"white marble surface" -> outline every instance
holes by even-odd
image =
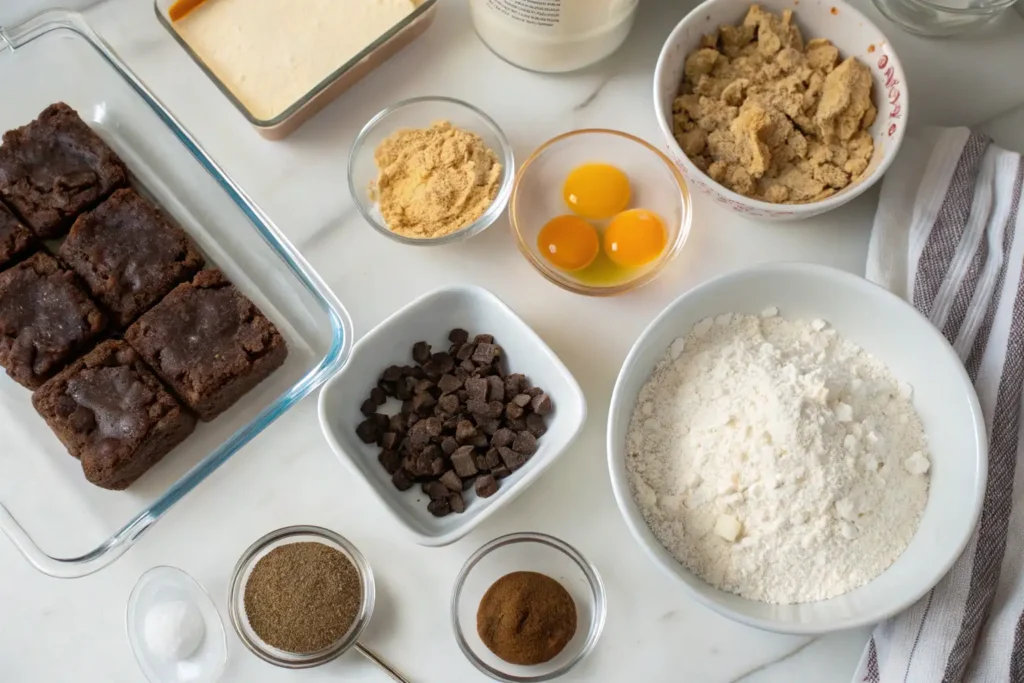
[[[143,680],[128,648],[123,625],[124,603],[138,575],[153,565],[174,564],[191,573],[213,594],[223,615],[229,573],[240,552],[264,531],[295,522],[335,528],[359,545],[375,568],[380,592],[377,611],[365,639],[417,682],[459,683],[483,680],[459,653],[448,624],[447,605],[452,579],[466,557],[484,541],[509,531],[531,529],[554,533],[579,547],[602,571],[611,597],[607,629],[595,653],[565,681],[848,682],[867,635],[863,630],[813,639],[771,635],[735,625],[683,597],[676,585],[643,557],[618,516],[607,480],[603,439],[607,404],[619,365],[641,329],[670,299],[708,277],[739,266],[765,260],[811,260],[861,272],[876,191],[841,209],[801,224],[769,226],[747,221],[696,197],[693,235],[684,253],[661,279],[639,292],[611,300],[590,300],[566,293],[543,281],[518,254],[505,220],[469,243],[442,249],[409,249],[378,236],[362,223],[347,195],[344,174],[347,147],[359,126],[381,107],[404,97],[426,94],[460,96],[484,108],[505,128],[520,158],[553,134],[581,126],[612,126],[658,141],[649,88],[655,57],[666,34],[692,5],[666,0],[644,0],[637,27],[623,50],[605,63],[571,76],[547,77],[517,71],[494,58],[472,34],[464,0],[444,0],[437,23],[426,36],[344,96],[284,144],[261,140],[159,27],[147,0],[108,0],[87,10],[87,17],[123,58],[298,245],[349,309],[359,336],[421,291],[441,284],[470,281],[493,289],[543,335],[576,375],[589,399],[590,419],[582,438],[538,484],[468,538],[444,549],[414,547],[381,515],[369,493],[352,484],[318,432],[313,398],[301,403],[182,502],[115,565],[85,580],[61,581],[38,575],[5,539],[0,539],[0,678],[6,683]],[[887,32],[907,68],[912,124],[963,124],[984,127],[1002,143],[1024,149],[1024,19],[1011,13],[981,35],[933,43],[904,35],[865,7]],[[254,658],[230,632],[227,681],[385,681],[383,675],[353,653],[317,671],[280,671]],[[25,15],[38,0],[3,0],[0,24]],[[382,262],[418,277],[394,279]]]

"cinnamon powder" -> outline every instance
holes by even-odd
[[[496,655],[507,662],[519,665],[534,665],[549,661],[559,654],[572,639],[577,627],[576,606],[571,596],[559,582],[543,574],[529,571],[517,571],[502,577],[489,588],[480,602],[477,615],[477,631],[485,645]]]

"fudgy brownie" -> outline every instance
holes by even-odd
[[[0,269],[4,268],[29,251],[34,245],[33,233],[24,225],[4,206],[0,203]]]
[[[193,432],[196,422],[195,417],[183,409],[145,364],[133,348],[123,341],[105,341],[43,385],[33,395],[33,404],[72,455],[80,459],[86,478],[99,487],[114,490],[124,490]]]
[[[36,388],[68,363],[106,328],[106,316],[81,288],[74,273],[61,267],[53,257],[40,251],[23,262],[0,274],[0,364],[14,380],[29,388]]]
[[[154,205],[131,189],[120,189],[93,210],[77,218],[58,255],[82,278],[90,292],[112,315],[114,325],[125,327],[165,296],[178,284],[192,278],[203,266],[203,258],[184,231],[168,222]]]
[[[39,237],[46,239],[60,236],[66,231],[78,214],[95,206],[115,189],[126,184],[127,174],[124,164],[108,145],[65,103],[56,103],[46,108],[35,121],[5,133],[0,148],[0,196]]]
[[[204,421],[210,421],[229,407],[284,363],[288,352],[284,339],[277,329],[250,300],[240,293],[219,270],[200,271],[190,283],[181,284],[127,330],[125,337],[177,396]]]

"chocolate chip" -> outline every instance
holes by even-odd
[[[433,408],[437,403],[436,399],[431,394],[426,392],[422,392],[415,395],[412,399],[412,409],[421,415],[429,415]]]
[[[439,368],[441,374],[448,373],[452,371],[455,365],[454,360],[451,355],[446,352],[439,352],[432,355],[430,360]]]
[[[453,344],[465,344],[469,337],[469,334],[466,330],[459,328],[453,328],[448,335],[448,340]]]
[[[412,425],[409,431],[409,437],[411,445],[415,448],[422,448],[430,441],[430,435],[427,430],[426,420],[421,420]]]
[[[376,442],[380,434],[380,431],[375,423],[370,418],[360,423],[356,429],[356,433],[360,440],[367,444],[372,444]]]
[[[526,379],[525,375],[518,373],[511,373],[505,379],[505,387],[506,397],[510,397],[520,393],[523,386],[525,387]]]
[[[474,341],[476,343],[482,343],[493,344],[494,340],[493,335],[487,334],[479,334],[475,336]]]
[[[520,418],[518,419],[510,419],[506,422],[506,426],[514,432],[518,433],[520,431],[527,430],[527,424],[525,419]]]
[[[532,398],[538,396],[544,393],[543,390],[538,387],[528,387],[523,389],[522,393],[529,394]]]
[[[477,474],[477,470],[474,457],[475,451],[472,446],[461,446],[452,454],[451,459],[452,464],[455,471],[460,477],[465,478],[473,476]]]
[[[394,397],[396,392],[395,382],[386,382],[382,380],[378,382],[377,387],[379,389],[384,393],[386,397]]]
[[[533,455],[536,451],[537,447],[537,441],[535,436],[528,431],[520,431],[516,437],[511,447],[513,451],[520,453],[527,456]]]
[[[395,397],[403,401],[410,399],[413,394],[413,388],[416,381],[414,378],[408,377],[402,377],[396,384]]]
[[[450,456],[458,449],[459,445],[455,438],[448,436],[441,441],[441,448],[445,455]]]
[[[438,364],[431,359],[422,366],[423,371],[426,377],[433,379],[438,379],[445,373]]]
[[[422,486],[424,492],[433,500],[448,499],[450,492],[448,488],[438,480],[432,480],[434,481],[425,482]]]
[[[389,425],[388,430],[400,434],[406,432],[406,426],[404,417],[400,414],[390,416],[389,421]]]
[[[430,513],[436,517],[442,517],[451,513],[451,508],[448,500],[446,497],[445,499],[433,500],[428,504],[427,508]]]
[[[429,437],[434,438],[441,436],[443,426],[441,420],[436,417],[430,417],[422,421],[426,423],[426,429]]]
[[[521,393],[513,397],[511,401],[513,403],[519,407],[524,408],[530,404],[532,398],[529,394]]]
[[[393,450],[397,445],[399,441],[399,437],[397,433],[393,432],[387,432],[382,434],[380,440],[380,447]]]
[[[413,483],[411,476],[405,469],[399,468],[392,476],[392,483],[399,491],[405,491],[412,487]]]
[[[502,462],[498,450],[495,448],[491,448],[485,453],[484,458],[486,467],[481,469],[493,470],[501,466]]]
[[[386,393],[379,387],[375,387],[371,390],[370,397],[378,406],[382,405],[386,403],[387,397]]]
[[[539,438],[545,434],[547,430],[547,428],[544,417],[538,414],[530,414],[526,416],[526,428],[530,433]]]
[[[71,397],[65,394],[62,394],[56,399],[55,410],[58,416],[66,418],[78,408],[78,403]]]
[[[450,432],[454,432],[457,426],[457,424],[463,417],[457,414],[447,418],[443,422],[443,431]]]
[[[525,464],[527,460],[526,456],[507,447],[503,447],[498,449],[499,454],[506,467],[513,472],[517,470]]]
[[[463,496],[458,492],[454,492],[450,495],[448,500],[451,511],[460,514],[464,512],[466,508],[465,502]]]
[[[463,362],[470,360],[476,348],[476,344],[468,343],[461,346],[454,356],[458,361]],[[475,368],[470,367],[470,371]]]
[[[460,443],[465,443],[471,440],[477,433],[477,431],[473,424],[467,420],[462,420],[457,424],[455,438]]]
[[[431,346],[424,341],[419,341],[414,344],[412,348],[412,357],[415,362],[421,365],[430,360],[431,356]]]
[[[487,404],[487,412],[483,414],[492,419],[500,419],[504,413],[505,408],[501,401],[492,401]]]
[[[459,401],[457,396],[453,394],[448,394],[440,397],[438,401],[438,408],[449,415],[456,413],[459,409]]]
[[[475,488],[477,495],[483,498],[487,498],[495,494],[499,488],[497,480],[492,475],[488,474],[477,478],[475,484]]]
[[[467,411],[474,415],[488,416],[490,409],[488,403],[479,399],[471,399],[466,402],[466,407]]]
[[[501,421],[499,419],[476,416],[475,418],[478,430],[489,437],[493,436],[501,426]]]
[[[401,468],[402,456],[397,452],[393,450],[389,450],[385,449],[380,451],[378,455],[378,460],[387,473],[393,475]]]
[[[489,401],[494,401],[503,402],[505,397],[504,382],[500,377],[492,375],[486,378],[487,386],[488,384],[487,399]]]
[[[483,454],[477,454],[474,459],[477,469],[482,473],[488,472],[490,468],[488,467],[487,462],[486,456]]]
[[[506,416],[511,420],[518,420],[524,415],[525,409],[514,402],[510,402],[506,407]]]
[[[460,477],[452,470],[448,470],[440,477],[439,481],[452,492],[458,492],[463,490],[463,483]]]
[[[451,374],[444,374],[438,382],[438,387],[440,390],[442,395],[450,394],[460,389],[463,385],[463,380]]]
[[[420,416],[417,414],[409,411],[406,415],[406,425],[408,429],[411,429],[413,425],[417,424],[420,420]]]
[[[515,434],[512,430],[503,427],[497,430],[493,435],[491,441],[491,446],[497,448],[511,445],[515,438]]]
[[[491,343],[477,343],[476,348],[471,357],[471,360],[478,365],[491,365],[497,359],[499,352],[497,346]]]
[[[441,393],[436,388],[436,384],[432,381],[428,379],[424,379],[420,380],[417,380],[413,386],[413,394],[424,393],[430,393],[436,397]]]
[[[471,445],[477,448],[486,448],[489,444],[489,440],[486,434],[478,431],[471,441]]]
[[[386,382],[394,383],[403,378],[404,374],[402,368],[396,365],[392,365],[385,369],[385,370],[382,374],[381,379]]]
[[[534,396],[531,402],[531,406],[534,413],[538,415],[545,415],[551,412],[552,408],[552,403],[547,394],[541,392],[541,394]]]
[[[477,367],[470,358],[462,361],[459,367],[465,371],[470,373],[474,373],[477,371]]]
[[[500,480],[506,478],[512,474],[511,470],[504,466],[499,466],[491,471],[491,475]]]
[[[367,399],[360,405],[360,411],[364,416],[369,417],[376,413],[376,411],[378,404],[371,399]]]
[[[423,369],[419,366],[405,366],[404,371],[406,375],[414,379],[419,380],[423,379],[427,376]]]
[[[469,399],[477,401],[486,401],[488,394],[488,383],[485,378],[475,377],[471,377],[465,381],[465,386]]]

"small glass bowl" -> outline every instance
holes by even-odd
[[[666,155],[642,139],[620,131],[604,129],[580,129],[555,137],[541,146],[523,163],[516,177],[510,202],[510,223],[522,254],[546,279],[563,288],[579,294],[595,296],[610,296],[632,290],[653,280],[681,251],[689,235],[692,217],[692,206],[688,187],[681,173]],[[606,163],[618,167],[629,177],[632,195],[629,208],[644,208],[655,212],[663,219],[668,234],[665,249],[654,261],[629,273],[625,279],[604,284],[588,283],[552,265],[538,250],[537,237],[543,226],[555,216],[572,213],[563,200],[561,187],[572,170],[585,163]]]
[[[418,246],[438,246],[467,239],[485,230],[503,213],[512,191],[515,168],[513,151],[505,135],[495,122],[481,110],[461,100],[445,97],[420,97],[402,101],[381,111],[366,124],[353,142],[348,161],[348,183],[351,194],[360,212],[369,224],[380,233],[400,243]],[[498,193],[488,209],[474,222],[453,233],[438,238],[411,238],[397,234],[388,228],[370,194],[371,185],[379,175],[373,154],[380,143],[398,130],[410,128],[425,128],[438,121],[447,121],[455,126],[479,135],[498,157],[503,166]]]
[[[875,7],[884,15],[910,33],[927,37],[949,37],[969,32],[987,24],[1013,5],[1016,0],[872,0]]]
[[[451,616],[455,637],[462,652],[476,668],[493,679],[507,683],[533,683],[552,680],[566,674],[593,650],[603,630],[606,617],[607,602],[604,585],[596,569],[572,546],[550,535],[532,532],[510,534],[494,539],[475,552],[467,561],[456,578],[451,605]],[[549,662],[532,666],[514,665],[501,660],[484,645],[476,629],[477,608],[484,594],[499,578],[515,571],[533,571],[544,574],[558,581],[572,595],[577,611],[577,631],[563,651]]]
[[[373,610],[375,598],[375,585],[372,570],[362,554],[346,539],[333,531],[315,526],[290,526],[268,533],[250,546],[243,554],[233,571],[230,587],[229,608],[233,627],[245,646],[253,653],[265,661],[284,668],[295,669],[310,668],[330,662],[357,644],[358,639],[369,622]],[[244,610],[244,594],[246,584],[256,563],[274,548],[296,542],[318,542],[342,552],[357,569],[362,583],[363,599],[360,611],[348,632],[336,642],[323,650],[304,654],[284,651],[267,644],[252,629]]]

